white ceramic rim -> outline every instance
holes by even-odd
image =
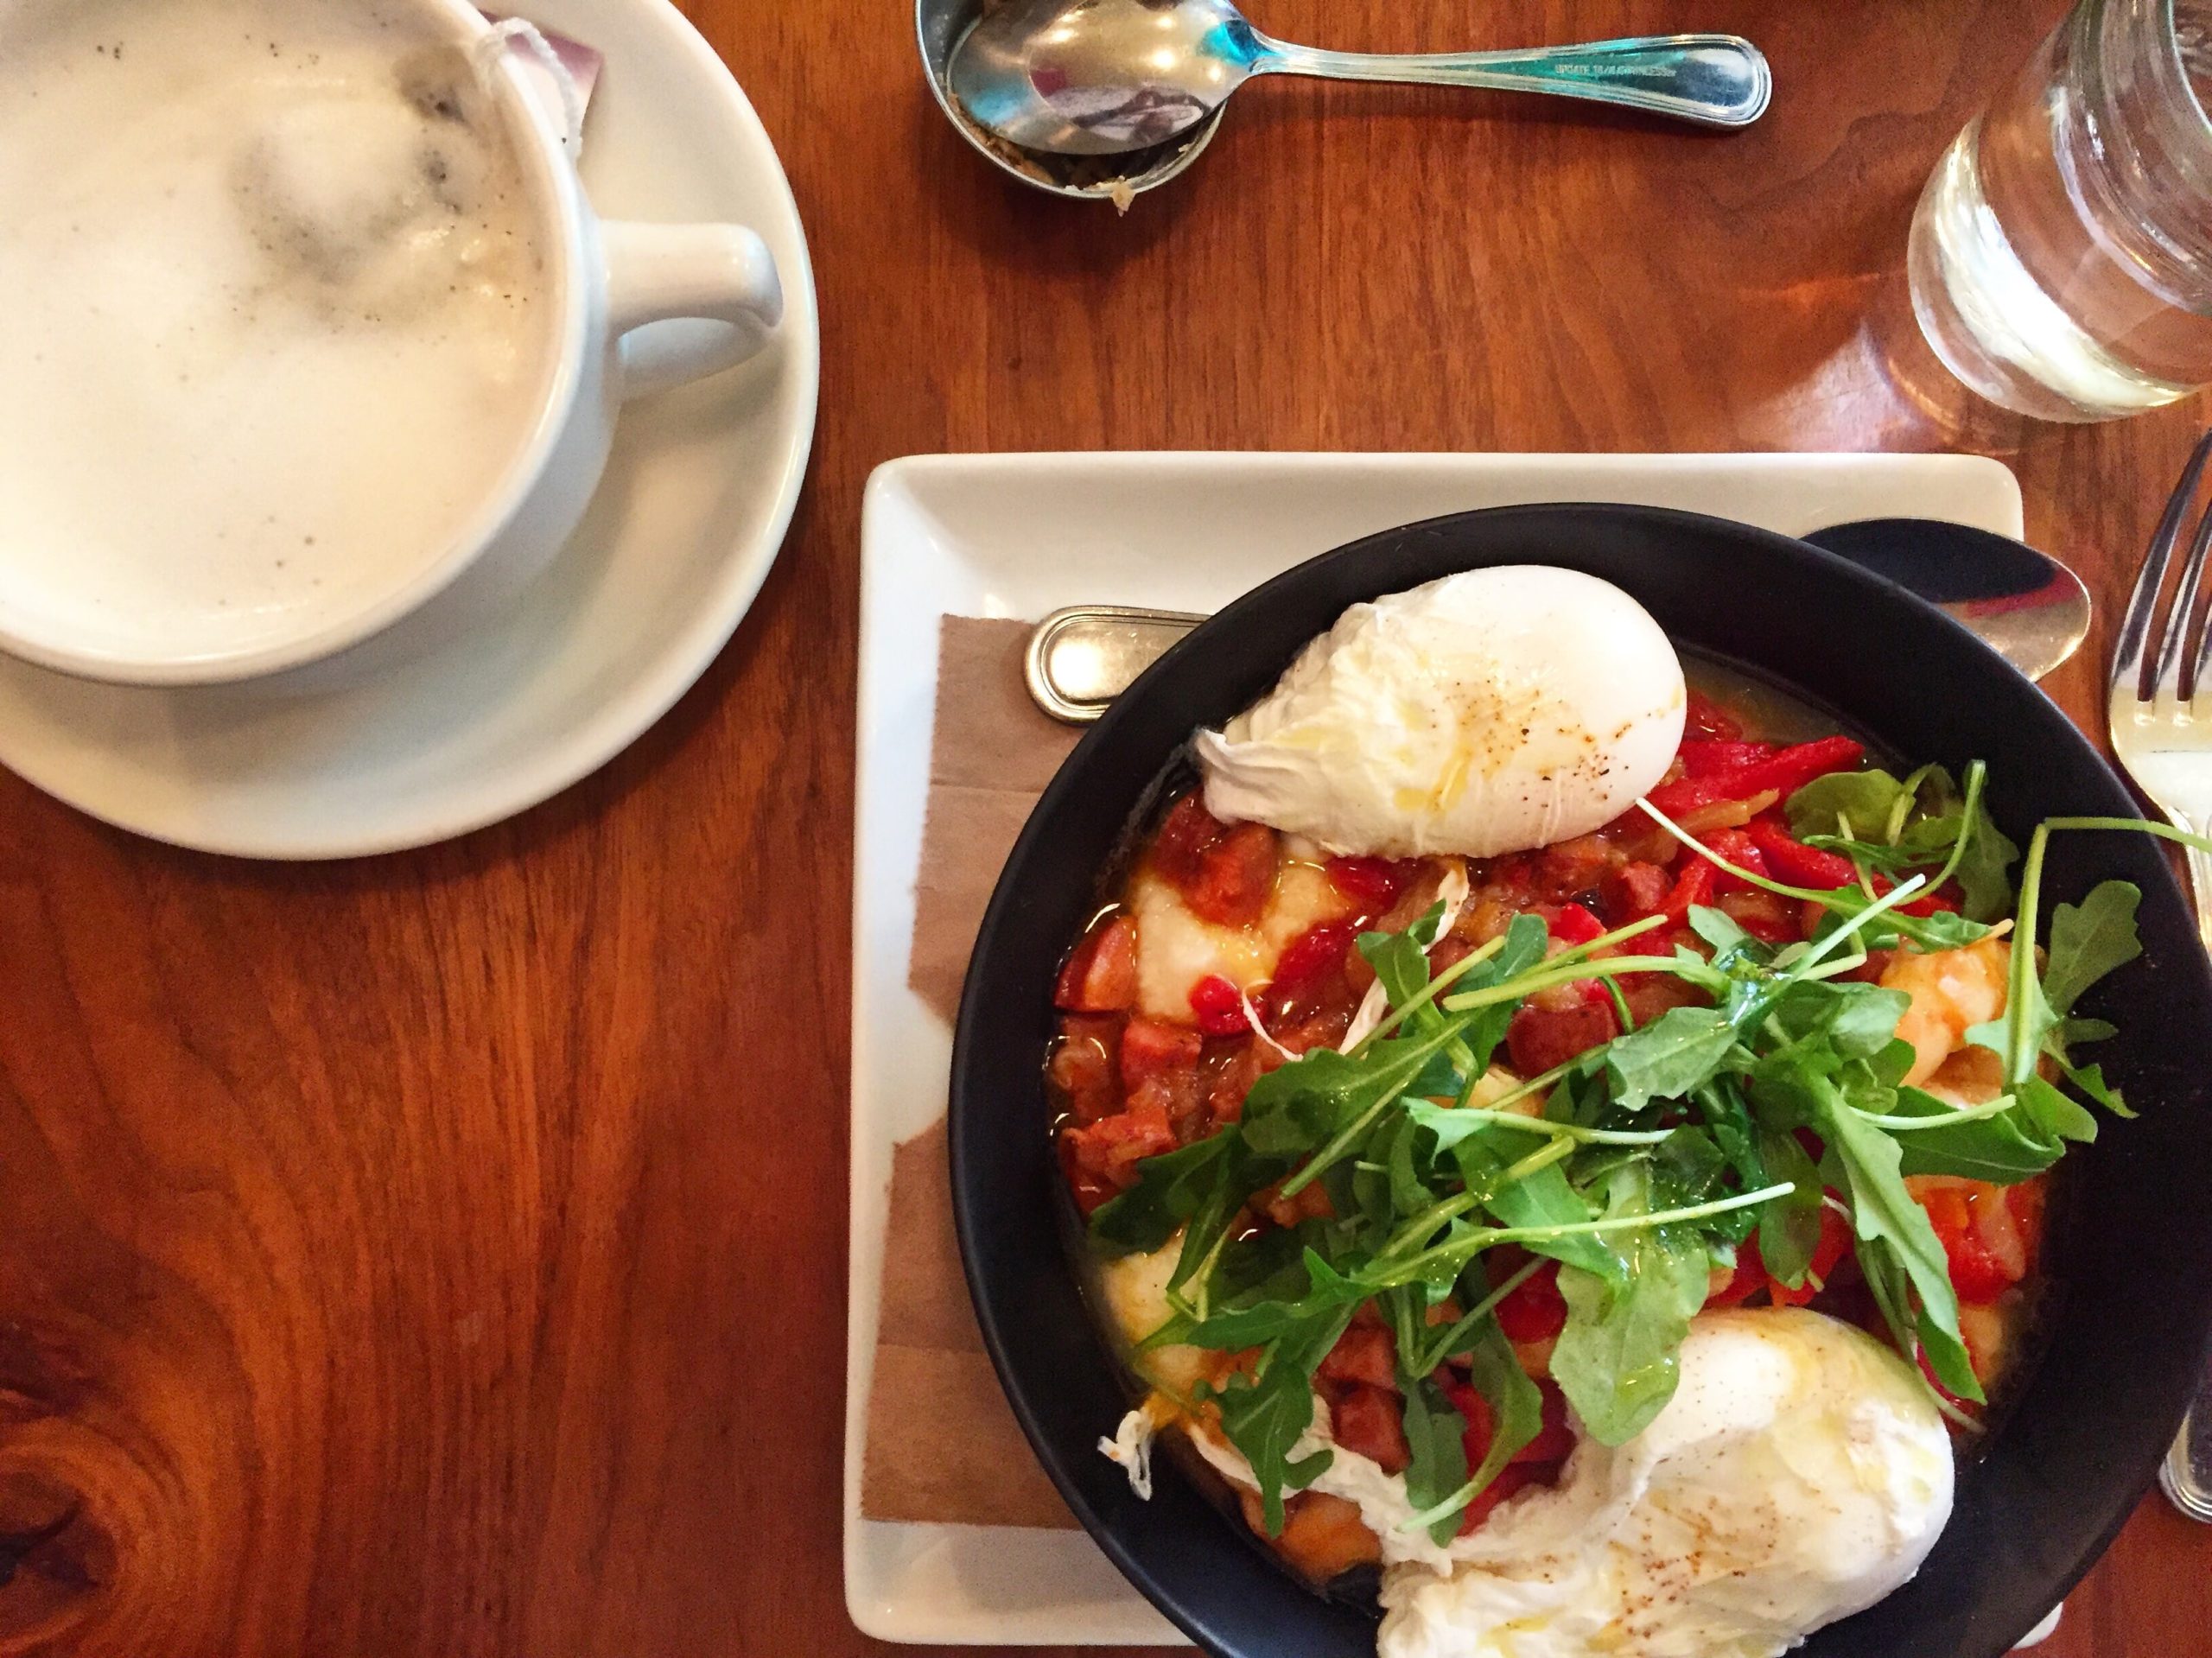
[[[557,298],[558,319],[548,343],[553,354],[531,429],[476,511],[442,552],[399,582],[345,614],[276,641],[172,656],[140,655],[66,645],[23,632],[0,614],[0,650],[54,670],[110,683],[151,687],[226,683],[257,678],[326,658],[372,637],[432,600],[477,561],[512,522],[539,481],[569,422],[581,384],[596,274],[584,269],[584,192],[560,134],[510,50],[492,63],[494,92],[547,236],[547,277]],[[467,44],[484,39],[493,25],[465,0],[409,0],[442,18]]]

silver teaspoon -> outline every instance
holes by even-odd
[[[2092,613],[2088,590],[2069,569],[2050,556],[1994,532],[1934,520],[1882,519],[1836,525],[1802,538],[1881,575],[1950,613],[2030,678],[2039,679],[2074,655],[2088,635]],[[1045,713],[1071,724],[1094,722],[1138,675],[1205,618],[1192,613],[1088,604],[1055,611],[1037,626],[1027,649],[1024,668],[1030,694]]]
[[[1383,55],[1323,51],[1274,41],[1255,30],[1228,0],[1007,0],[985,12],[953,51],[947,77],[954,97],[982,129],[1022,149],[1066,156],[1118,154],[1156,145],[1197,124],[1252,76],[1275,73],[1548,93],[1613,105],[1725,129],[1748,125],[1765,111],[1772,93],[1770,65],[1751,41],[1728,35],[1680,35],[1534,49],[1453,54]]]

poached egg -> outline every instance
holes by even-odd
[[[1872,1605],[1914,1576],[1950,1516],[1955,1475],[1950,1440],[1940,1414],[1901,1358],[1863,1331],[1808,1309],[1715,1311],[1696,1318],[1681,1350],[1679,1389],[1643,1435],[1616,1449],[1584,1439],[1555,1490],[1523,1491],[1453,1547],[1448,1575],[1419,1565],[1386,1571],[1378,1658],[1775,1658],[1822,1626]]]
[[[1544,566],[1510,566],[1461,573],[1348,609],[1328,633],[1311,642],[1266,698],[1196,743],[1208,810],[1224,821],[1255,821],[1310,837],[1332,854],[1403,857],[1448,852],[1482,858],[1548,845],[1602,827],[1662,778],[1682,737],[1688,696],[1680,659],[1655,619],[1619,588],[1579,572]]]

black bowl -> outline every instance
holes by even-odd
[[[1634,594],[1681,644],[1779,682],[1913,759],[1987,760],[1994,816],[2018,841],[2052,814],[2137,816],[2126,788],[2059,709],[1965,628],[1896,586],[1808,544],[1722,520],[1658,510],[1565,505],[1473,512],[1390,530],[1311,561],[1247,595],[1196,631],[1143,676],[1084,740],[1042,797],[1000,879],[967,976],[951,1069],[950,1165],[960,1244],[982,1333],[1018,1419],[1068,1504],[1132,1581],[1205,1648],[1236,1658],[1370,1658],[1374,1618],[1300,1585],[1179,1470],[1163,1467],[1152,1501],[1141,1502],[1095,1447],[1127,1407],[1126,1384],[1062,1244],[1066,1205],[1049,1140],[1043,1082],[1055,968],[1094,908],[1101,869],[1156,779],[1198,726],[1220,723],[1266,691],[1300,647],[1351,604],[1471,568],[1532,562],[1604,577]],[[1952,1522],[1916,1580],[1876,1606],[1815,1636],[1807,1658],[1996,1658],[2039,1621],[2089,1567],[2150,1483],[2189,1398],[2212,1316],[2212,971],[2171,867],[2148,836],[2073,834],[2054,839],[2046,888],[2062,900],[2115,875],[2141,886],[2144,957],[2101,986],[2094,1001],[2123,1031],[2098,1054],[2143,1115],[2071,1153],[2054,1233],[2044,1352],[1978,1458],[1962,1471]]]

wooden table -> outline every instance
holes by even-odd
[[[1780,95],[1753,133],[1719,138],[1541,104],[1392,89],[1255,88],[1187,180],[1130,213],[1052,201],[988,172],[925,96],[902,0],[697,0],[694,14],[754,97],[788,163],[811,233],[826,320],[821,426],[809,492],[779,567],[735,643],[674,715],[596,778],[517,822],[423,854],[327,867],[257,867],[172,852],[92,823],[0,776],[0,1653],[248,1658],[296,1654],[729,1658],[863,1651],[842,1609],[838,1553],[853,675],[858,506],[868,468],[907,451],[1070,448],[1446,449],[1986,448],[2017,469],[2033,538],[2077,562],[2110,617],[2201,412],[2083,430],[1961,422],[1904,395],[1882,355],[1910,206],[1937,153],[2063,9],[2058,0],[1865,0],[1853,5],[1681,0],[1266,0],[1262,20],[1288,38],[1386,50],[1721,27],[1752,33],[1773,56]],[[2212,1641],[2212,1538],[2151,1499],[2072,1604],[2054,1658],[2177,1658]],[[2090,721],[2103,636],[2054,689]]]

